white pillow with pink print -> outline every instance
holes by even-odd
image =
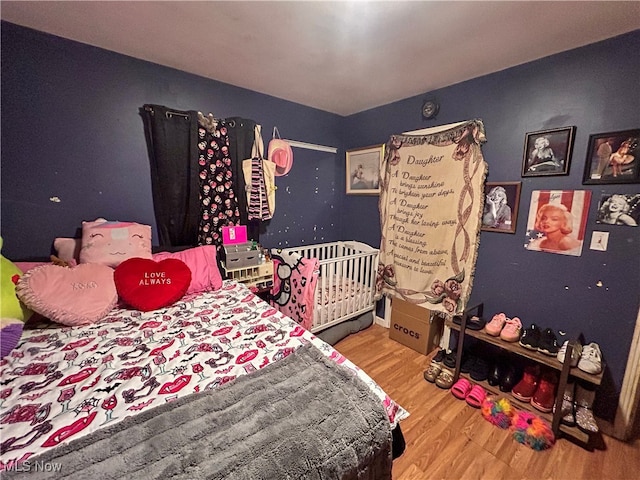
[[[116,268],[123,261],[134,257],[152,259],[151,234],[151,226],[130,222],[108,221],[104,219],[98,219],[92,222],[82,222],[82,244],[80,252],[80,263],[97,263]]]

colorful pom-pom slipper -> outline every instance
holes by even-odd
[[[486,420],[502,429],[506,429],[510,427],[514,416],[517,413],[507,398],[497,398],[488,394],[482,403],[481,410],[481,414]]]

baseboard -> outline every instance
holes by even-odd
[[[375,323],[386,328],[389,328],[390,326],[390,322],[384,318],[380,317],[376,315],[375,318]]]

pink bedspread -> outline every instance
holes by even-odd
[[[215,388],[285,357],[302,345],[311,342],[326,355],[350,369],[368,384],[384,405],[393,427],[409,414],[363,372],[330,346],[254,295],[242,284],[226,281],[221,290],[186,297],[169,308],[150,312],[116,309],[100,323],[88,326],[69,327],[48,323],[45,328],[25,331],[17,349],[0,362],[0,470],[10,468],[45,450],[87,434],[126,417],[189,394]]]

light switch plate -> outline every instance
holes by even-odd
[[[604,251],[608,250],[607,249],[609,236],[609,232],[593,231],[592,236],[590,247],[591,250]]]

